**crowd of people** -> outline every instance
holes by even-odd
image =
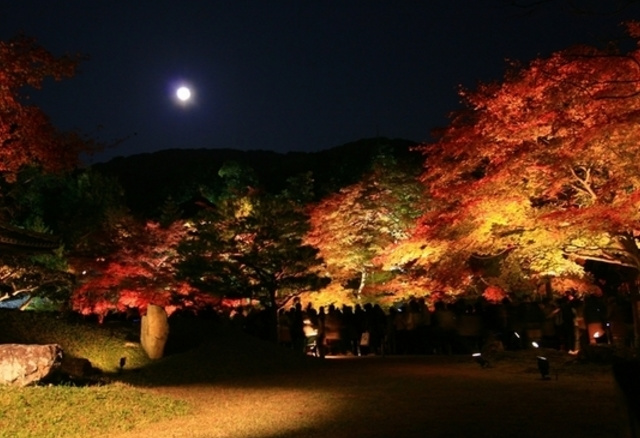
[[[592,296],[582,299],[569,297],[516,303],[506,300],[495,305],[482,300],[471,303],[462,300],[455,303],[436,302],[431,308],[422,298],[413,299],[402,305],[384,310],[377,304],[330,306],[316,309],[310,304],[303,307],[299,302],[287,309],[281,309],[278,314],[278,342],[286,347],[320,356],[331,355],[462,354],[479,352],[489,348],[519,349],[529,348],[532,342],[544,347],[560,349],[575,354],[588,343],[608,343],[629,347],[633,342],[633,319],[629,302],[615,297],[606,298]],[[264,330],[258,316],[252,318],[249,312],[242,322],[247,331],[260,335]]]

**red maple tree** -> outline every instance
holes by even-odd
[[[132,220],[120,227],[119,243],[117,250],[101,256],[74,258],[71,263],[80,280],[78,288],[74,291],[71,300],[72,309],[84,315],[96,315],[101,322],[110,314],[145,314],[148,304],[154,304],[164,308],[169,315],[178,310],[187,310],[195,312],[217,304],[219,300],[208,294],[201,293],[184,281],[176,280],[175,275],[174,263],[177,256],[177,245],[185,237],[187,230],[182,221],[177,221],[165,228],[151,221],[143,225]]]
[[[640,51],[638,47],[624,54],[615,48],[574,47],[524,65],[513,64],[502,82],[481,84],[476,90],[460,91],[465,108],[452,116],[451,124],[440,132],[439,141],[421,146],[426,158],[422,180],[433,198],[434,208],[422,217],[412,240],[405,243],[414,247],[414,257],[408,259],[400,248],[392,258],[421,268],[426,274],[423,282],[450,288],[454,294],[476,287],[499,287],[513,294],[529,294],[550,279],[588,292],[594,290],[590,276],[584,271],[584,260],[591,260],[640,269],[638,243],[640,211],[640,174],[637,163],[640,149]],[[473,270],[470,261],[474,258],[501,260],[501,272],[490,277]],[[629,24],[630,34],[638,38],[637,24]]]
[[[66,56],[56,57],[36,43],[34,39],[20,36],[8,41],[0,41],[0,173],[11,181],[21,166],[37,164],[47,171],[54,171],[72,168],[79,163],[80,153],[96,150],[96,145],[74,132],[62,132],[56,129],[40,108],[28,104],[28,98],[25,94],[25,87],[39,89],[47,77],[60,80],[74,75],[80,56]]]

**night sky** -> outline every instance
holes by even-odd
[[[229,148],[245,150],[318,151],[367,137],[382,136],[427,141],[433,128],[447,124],[447,114],[458,107],[457,85],[473,88],[477,82],[501,79],[507,58],[525,62],[578,43],[597,43],[622,34],[621,21],[632,16],[640,17],[640,5],[633,5],[620,14],[579,14],[563,0],[549,0],[532,9],[516,7],[507,0],[364,0],[358,1],[270,0],[128,1],[113,0],[15,0],[0,4],[0,38],[6,40],[21,32],[34,38],[55,55],[80,52],[89,56],[74,78],[59,83],[49,82],[41,92],[32,92],[32,101],[43,108],[60,130],[76,129],[107,143],[119,138],[129,138],[118,146],[86,161],[103,161],[112,157],[175,148]],[[186,106],[178,103],[174,93],[180,83],[192,86],[194,97]]]

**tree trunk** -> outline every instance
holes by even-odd
[[[363,268],[361,272],[361,278],[359,286],[356,292],[356,300],[359,302],[361,298],[363,289],[364,289],[366,283],[367,273],[366,269]]]
[[[545,298],[549,300],[549,301],[553,301],[554,296],[553,295],[552,281],[552,277],[547,277],[545,280]]]
[[[279,342],[278,341],[278,308],[276,296],[277,296],[277,290],[269,290],[270,306],[268,310],[268,319],[269,339],[275,343]]]

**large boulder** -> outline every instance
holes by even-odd
[[[164,350],[169,334],[169,326],[168,317],[164,309],[156,305],[148,305],[146,314],[142,317],[141,324],[141,346],[147,354],[150,359],[159,359],[163,357]]]
[[[21,387],[36,383],[47,377],[57,370],[61,364],[63,355],[63,350],[59,345],[55,344],[38,345],[16,344],[0,344],[0,384],[16,386]]]

